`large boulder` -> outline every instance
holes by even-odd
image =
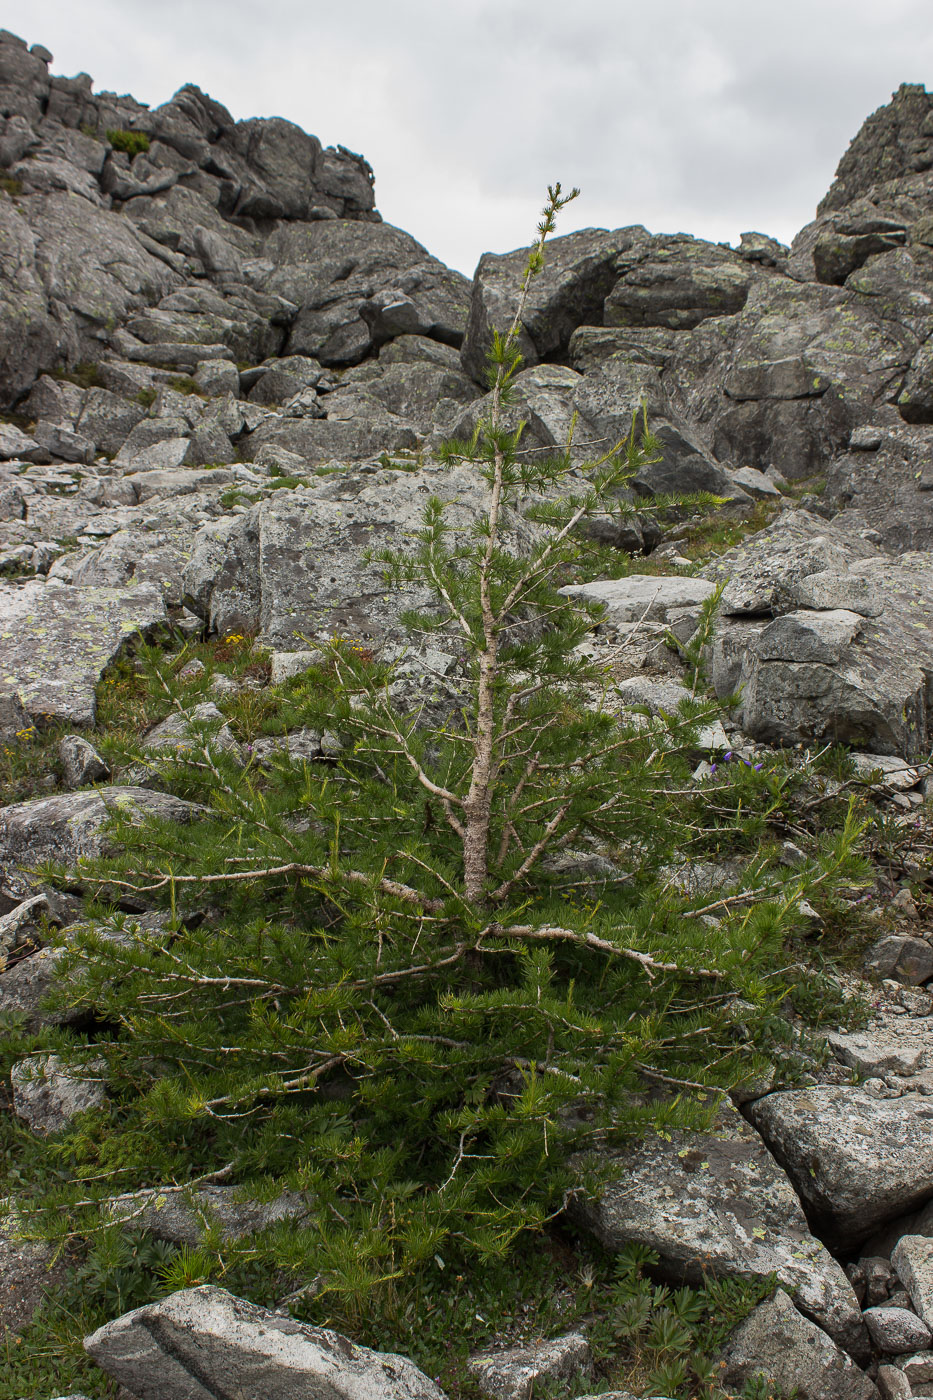
[[[22,866],[28,869],[45,862],[56,862],[75,869],[82,859],[98,857],[108,849],[105,828],[115,814],[135,822],[153,817],[176,823],[188,823],[202,810],[192,803],[168,794],[131,786],[110,786],[31,800],[0,808],[0,865]]]
[[[929,470],[933,448],[933,426],[911,425],[894,421],[865,428],[851,437],[846,451],[834,458],[828,467],[823,501],[844,513],[836,522],[841,527],[851,520],[854,527],[871,530],[880,547],[891,553],[933,549],[933,471]]]
[[[17,587],[0,582],[0,687],[3,693],[16,695],[32,718],[86,726],[93,725],[95,714],[95,689],[105,669],[133,637],[149,635],[167,619],[160,591],[149,585],[121,588],[75,588],[68,585],[31,581]]]
[[[85,1348],[98,1366],[140,1400],[215,1400],[219,1396],[262,1395],[263,1400],[293,1400],[299,1393],[305,1400],[444,1400],[436,1385],[405,1357],[368,1350],[329,1330],[311,1327],[251,1304],[211,1285],[177,1292],[159,1302],[131,1312],[102,1327],[85,1340]]]
[[[379,642],[401,631],[400,616],[405,609],[429,603],[432,596],[424,588],[389,589],[381,565],[367,557],[372,550],[406,547],[421,522],[429,496],[436,495],[448,503],[447,517],[453,529],[467,529],[488,505],[488,492],[478,472],[468,467],[425,467],[417,471],[342,472],[312,487],[277,492],[234,523],[202,528],[185,572],[188,603],[216,632],[258,630],[270,645],[292,650],[306,638],[317,640],[333,636]],[[517,517],[510,524],[515,541],[530,543],[536,529]]]
[[[371,458],[377,454],[405,451],[416,448],[421,441],[414,425],[406,419],[390,412],[372,395],[358,392],[342,394],[338,402],[328,403],[329,415],[273,415],[263,420],[243,441],[240,450],[246,460],[251,461],[268,454],[286,453],[298,457],[306,468],[337,462],[347,463]]]
[[[609,1251],[635,1242],[656,1252],[667,1277],[699,1286],[707,1276],[765,1278],[773,1273],[794,1297],[798,1307],[849,1352],[867,1356],[867,1341],[856,1296],[840,1265],[810,1232],[794,1189],[757,1134],[735,1110],[723,1110],[712,1132],[693,1135],[674,1134],[669,1142],[657,1139],[635,1151],[609,1160],[613,1175],[595,1199],[581,1199],[574,1209]]]
[[[744,307],[755,272],[754,266],[729,249],[684,235],[658,237],[637,244],[618,258],[616,265],[617,279],[605,302],[604,317],[607,326],[658,326],[676,330],[691,329],[707,318],[736,314]]]
[[[719,558],[704,571],[710,579],[725,582],[719,628],[711,648],[712,680],[720,698],[740,693],[741,722],[752,736],[768,741],[796,742],[820,739],[856,744],[877,753],[912,757],[926,750],[933,712],[929,680],[933,665],[933,555],[913,554],[892,562],[861,536],[857,517],[827,521],[801,511],[785,513],[775,524]]]
[[[926,1202],[933,1194],[933,1101],[913,1092],[892,1099],[876,1098],[863,1088],[840,1085],[823,1085],[771,1094],[747,1106],[747,1115],[787,1172],[803,1202],[812,1226],[833,1245],[847,1248],[867,1238],[877,1227]]]
[[[861,296],[847,288],[831,288],[771,275],[752,284],[744,309],[730,319],[706,322],[682,343],[670,362],[668,374],[681,385],[688,411],[709,435],[715,456],[736,466],[774,467],[790,480],[808,477],[821,469],[827,457],[845,447],[851,430],[879,405],[895,400],[918,344],[917,333],[886,314],[879,298]]]

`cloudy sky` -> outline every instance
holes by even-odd
[[[583,191],[564,216],[561,229],[643,223],[656,232],[685,232],[734,243],[743,230],[760,230],[787,240],[811,217],[848,142],[864,119],[903,81],[933,84],[933,13],[927,0],[786,0],[774,5],[732,0],[36,0],[27,5],[0,0],[1,25],[54,51],[54,73],[90,72],[98,90],[130,91],[138,100],[159,105],[185,82],[194,81],[239,117],[281,115],[322,138],[363,153],[375,168],[377,203],[385,219],[406,229],[444,261],[470,274],[484,249],[503,250],[529,242],[547,183],[558,179]]]

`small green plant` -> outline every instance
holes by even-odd
[[[194,395],[200,397],[206,397],[204,391],[194,378],[189,375],[175,375],[169,381],[169,387],[179,393],[186,395]]]
[[[52,372],[54,378],[72,383],[83,389],[95,387],[105,387],[100,370],[100,366],[97,362],[81,361],[70,369],[63,367]]]
[[[716,1383],[718,1367],[715,1358],[730,1332],[775,1288],[774,1276],[755,1280],[722,1280],[711,1277],[700,1287],[671,1287],[654,1283],[648,1275],[658,1267],[658,1256],[641,1245],[629,1244],[618,1254],[613,1279],[600,1294],[598,1314],[588,1330],[595,1358],[614,1388],[636,1387],[648,1394],[718,1397],[722,1394]]]
[[[131,159],[137,155],[148,152],[150,148],[150,139],[146,133],[122,129],[107,129],[106,137],[113,149],[127,154]]]
[[[0,176],[0,188],[13,199],[23,194],[23,186],[21,181],[16,177],[8,175]]]
[[[139,390],[136,395],[136,400],[139,405],[147,409],[151,408],[158,398],[158,391],[152,387],[144,387]]]

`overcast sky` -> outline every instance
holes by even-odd
[[[560,229],[645,223],[653,232],[680,232],[736,243],[742,230],[764,231],[787,241],[808,220],[831,181],[838,160],[863,120],[903,81],[933,84],[933,8],[928,0],[616,0],[130,0],[0,0],[1,25],[54,51],[54,73],[89,72],[97,90],[128,92],[154,107],[190,80],[226,105],[236,118],[280,115],[332,143],[364,153],[375,169],[377,204],[385,219],[404,228],[449,264],[471,274],[480,253],[528,243],[548,181],[581,186],[582,197],[566,211]]]

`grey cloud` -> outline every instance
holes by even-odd
[[[642,222],[654,229],[735,240],[743,229],[758,228],[787,239],[811,217],[859,123],[903,81],[923,81],[933,70],[933,37],[926,0],[887,0],[883,15],[874,0],[788,0],[780,7],[753,7],[735,0],[573,0],[459,0],[456,5],[429,0],[271,0],[112,0],[38,0],[30,13],[28,39],[45,43],[56,53],[55,71],[88,70],[101,87],[119,87],[156,104],[185,81],[196,81],[241,117],[274,113],[290,118],[323,138],[362,151],[375,167],[379,208],[451,264],[470,272],[483,249],[518,246],[529,238],[548,180],[582,185],[584,197],[565,214],[563,227]]]

